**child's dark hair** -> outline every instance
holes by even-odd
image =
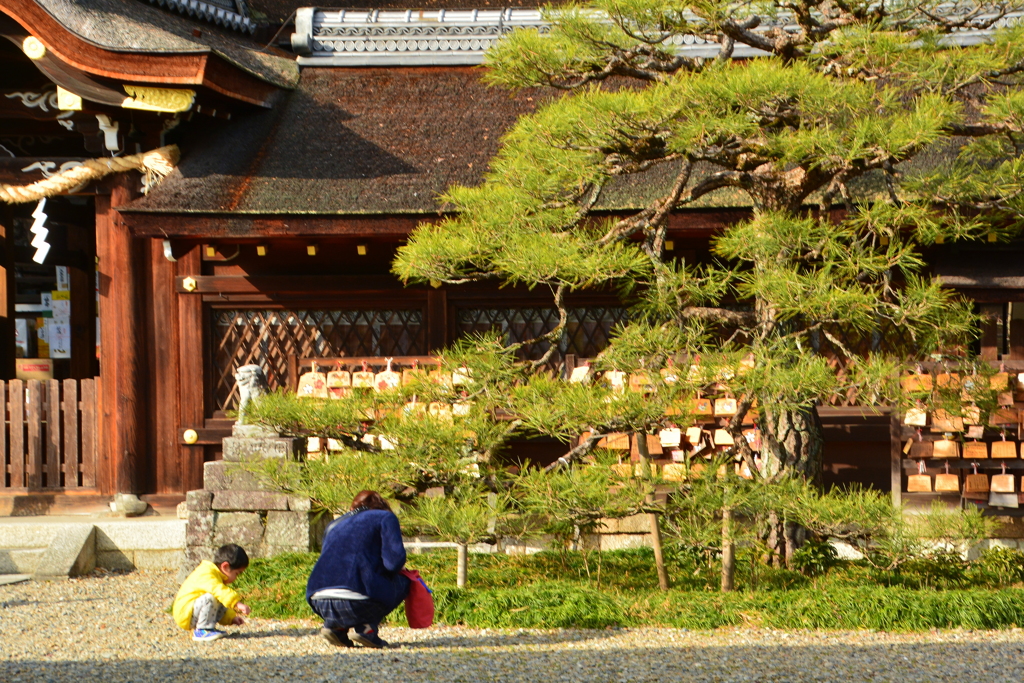
[[[226,561],[232,570],[237,570],[249,567],[249,558],[246,552],[241,546],[234,544],[226,544],[217,549],[214,555],[214,564],[219,566]]]

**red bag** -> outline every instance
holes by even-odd
[[[411,628],[416,629],[428,628],[433,624],[435,609],[431,591],[421,577],[418,571],[404,569],[399,572],[410,579],[410,589],[405,601],[405,608],[407,620]]]

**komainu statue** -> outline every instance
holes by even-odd
[[[239,367],[235,372],[234,376],[239,392],[239,403],[237,424],[247,424],[246,412],[251,402],[266,394],[269,388],[266,376],[263,370],[259,365],[252,364]]]

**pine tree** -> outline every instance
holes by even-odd
[[[977,323],[970,306],[925,275],[921,247],[944,241],[1009,238],[1020,227],[1024,131],[1024,27],[993,28],[1018,7],[1012,4],[819,0],[681,3],[664,0],[600,0],[591,7],[547,9],[550,31],[516,30],[487,54],[486,81],[514,89],[541,87],[557,93],[510,129],[481,186],[450,188],[443,198],[454,214],[439,224],[421,224],[398,254],[393,270],[402,279],[455,284],[484,279],[550,289],[561,323],[546,339],[559,340],[567,322],[566,294],[586,288],[617,288],[633,303],[632,318],[603,355],[608,368],[656,372],[674,360],[691,366],[675,389],[732,392],[739,412],[728,424],[740,452],[754,471],[754,455],[740,433],[744,415],[756,404],[763,441],[763,476],[819,478],[824,437],[816,408],[836,395],[858,395],[866,403],[900,400],[897,380],[902,367],[935,354],[963,353]],[[680,263],[665,247],[669,216],[717,197],[750,205],[751,217],[726,226],[712,239],[713,263]],[[776,529],[775,548],[784,559],[799,544],[794,526]],[[676,36],[697,36],[708,50],[692,57],[673,48]],[[621,206],[626,196],[634,208],[628,212],[603,210]],[[537,395],[518,410],[540,406]]]

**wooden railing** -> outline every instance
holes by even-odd
[[[98,448],[98,387],[96,379],[69,380],[23,380],[0,381],[0,491],[22,491],[87,489],[96,487],[96,468]]]

